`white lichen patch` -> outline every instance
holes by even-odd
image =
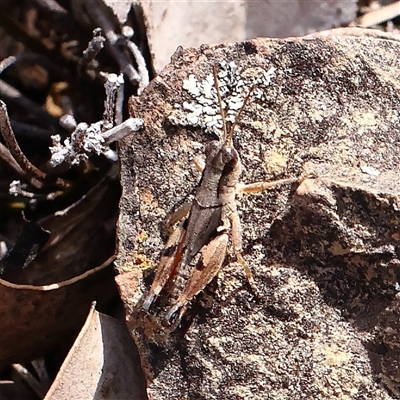
[[[172,123],[202,128],[206,133],[213,133],[218,136],[222,136],[222,118],[216,89],[213,74],[211,73],[202,80],[198,80],[196,76],[192,73],[183,83],[183,89],[189,94],[192,99],[191,101],[184,101],[182,105],[176,104],[174,106],[177,111],[169,117]],[[222,106],[226,115],[227,122],[234,123],[238,113],[242,106],[246,97],[252,88],[251,97],[263,100],[265,97],[265,91],[275,74],[275,69],[273,66],[267,71],[261,68],[255,69],[256,75],[253,70],[250,77],[244,77],[240,72],[235,62],[222,62],[219,67],[218,74],[218,80],[222,101]]]

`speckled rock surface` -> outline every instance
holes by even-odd
[[[171,62],[149,86],[140,98],[131,101],[131,116],[144,118],[146,129],[127,138],[120,146],[123,194],[120,205],[118,273],[117,281],[127,314],[127,322],[138,345],[149,381],[148,392],[151,399],[394,399],[400,398],[399,339],[399,208],[399,135],[400,77],[399,42],[379,39],[342,36],[280,40],[260,39],[243,43],[178,49]],[[279,187],[259,195],[244,195],[237,199],[243,230],[244,256],[253,273],[262,298],[256,299],[249,289],[244,274],[232,255],[227,257],[223,269],[205,292],[194,299],[179,328],[169,335],[155,329],[135,307],[142,293],[151,283],[152,269],[156,267],[167,236],[164,220],[192,194],[200,178],[193,159],[203,157],[204,143],[215,138],[215,119],[199,98],[203,98],[214,63],[223,73],[228,67],[222,62],[230,63],[231,90],[241,97],[255,80],[261,90],[246,107],[234,136],[234,144],[241,156],[243,167],[242,181],[247,183],[302,175],[306,178],[299,184]],[[232,107],[236,100],[229,96],[225,102]],[[197,119],[193,108],[201,111]],[[196,86],[201,96],[194,96]],[[237,74],[231,71],[237,65]]]

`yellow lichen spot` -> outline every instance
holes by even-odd
[[[64,113],[63,106],[63,102],[62,98],[67,88],[68,90],[68,84],[65,82],[57,82],[52,85],[50,89],[49,94],[45,101],[45,108],[48,113],[57,118],[60,118]]]
[[[145,270],[151,268],[152,266],[151,260],[148,258],[143,254],[138,254],[136,257],[135,263],[141,270]]]
[[[14,201],[9,204],[10,208],[15,209],[25,209],[26,207],[26,203],[17,201]]]
[[[142,243],[146,240],[147,240],[148,236],[147,232],[145,231],[141,231],[143,232],[140,232],[136,239],[136,241]]]
[[[134,262],[133,259],[129,259],[131,260],[126,261],[121,267],[119,271],[119,273],[128,273],[134,270],[136,267]]]

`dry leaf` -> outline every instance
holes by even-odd
[[[143,400],[147,399],[143,374],[141,370],[137,350],[124,324],[113,318],[97,312],[92,306],[86,321],[73,346],[67,356],[54,382],[44,400],[74,399],[97,400],[111,399],[116,400]]]

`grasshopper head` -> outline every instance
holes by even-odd
[[[206,165],[209,165],[218,170],[223,171],[227,164],[236,164],[239,160],[239,155],[235,148],[226,144],[226,143],[219,141],[212,141],[206,144],[205,150],[206,160]]]

